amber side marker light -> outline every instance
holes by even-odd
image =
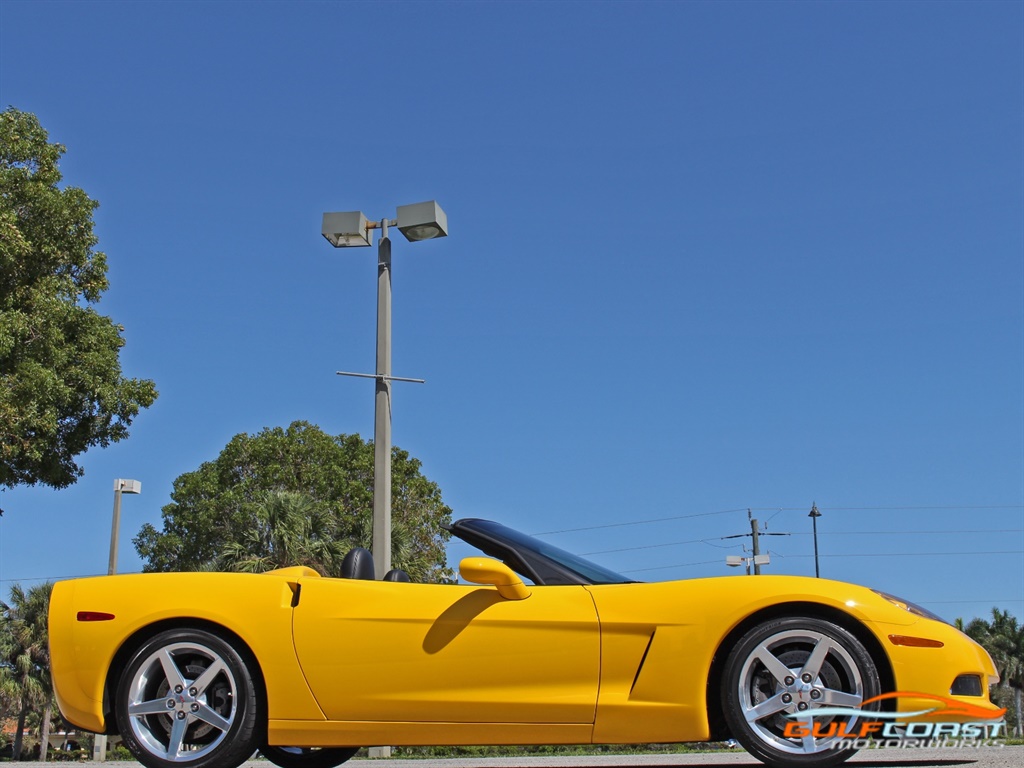
[[[900,646],[931,648],[941,648],[945,644],[941,641],[911,636],[895,635],[888,636],[891,643]]]
[[[77,614],[77,620],[82,622],[101,621],[107,621],[115,618],[114,614],[104,612],[88,611],[79,611]]]

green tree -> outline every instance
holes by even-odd
[[[372,536],[373,445],[356,435],[329,435],[316,426],[299,420],[286,428],[267,428],[254,435],[242,433],[233,438],[216,459],[175,479],[170,503],[162,509],[162,531],[147,523],[133,541],[147,571],[183,571],[227,567],[250,570],[289,564],[273,553],[285,551],[291,556],[318,551],[314,558],[326,573],[336,576],[335,556],[355,546],[369,546]],[[453,577],[446,564],[445,544],[450,534],[442,527],[451,521],[451,510],[443,503],[439,487],[421,474],[421,463],[399,448],[392,449],[393,563],[419,581],[442,581]],[[308,503],[307,512],[315,517],[301,536],[287,507]],[[283,491],[306,497],[306,502],[274,495]],[[327,538],[333,542],[329,552],[324,545]]]
[[[98,241],[93,232],[93,210],[99,205],[77,187],[58,187],[62,177],[57,164],[66,147],[48,141],[48,135],[34,115],[10,108],[0,114],[0,488],[40,483],[60,489],[72,484],[83,473],[75,458],[92,446],[106,446],[128,436],[128,429],[139,410],[152,404],[157,396],[153,381],[123,378],[119,360],[123,328],[94,309],[108,286],[106,256],[94,249]]]
[[[1016,731],[1018,736],[1024,734],[1024,717],[1022,711],[1022,689],[1024,689],[1024,629],[1008,611],[1001,611],[994,606],[992,613],[993,617],[989,627],[988,639],[989,643],[987,647],[995,662],[1001,678],[1001,685],[1012,690],[1015,715]]]
[[[326,575],[340,575],[341,563],[348,549],[339,535],[337,520],[324,506],[303,495],[289,491],[272,491],[254,509],[250,527],[245,530],[241,539],[227,542],[217,562],[218,568],[245,572],[261,572],[291,565],[307,565]]]
[[[15,759],[21,754],[23,734],[28,716],[33,711],[42,714],[42,743],[46,745],[53,702],[48,645],[48,608],[53,584],[48,582],[25,590],[18,583],[11,587],[9,603],[0,603],[0,695],[13,706],[13,711],[17,713],[17,723],[13,746]]]
[[[1010,720],[1015,723],[1015,729],[1018,736],[1024,734],[1024,713],[1022,709],[1022,692],[1024,688],[1024,626],[1020,625],[1016,617],[1004,610],[993,607],[991,621],[976,617],[966,624],[958,617],[955,626],[984,647],[992,658],[1000,678],[999,688],[993,691],[993,700],[1000,706],[1007,706],[1010,710]]]

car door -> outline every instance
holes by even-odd
[[[594,723],[600,672],[600,636],[594,600],[582,586],[534,586],[526,600],[506,600],[491,586],[441,585],[314,578],[303,580],[293,620],[294,642],[300,665],[316,698],[329,720],[476,723]]]

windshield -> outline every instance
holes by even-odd
[[[494,543],[503,544],[513,550],[525,561],[529,561],[532,553],[578,575],[586,582],[594,584],[630,583],[631,579],[545,542],[495,522],[477,519],[470,521],[459,521],[464,524],[470,524],[475,531],[481,533]],[[481,546],[482,542],[472,541],[474,545]]]

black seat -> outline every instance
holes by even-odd
[[[408,573],[400,569],[391,569],[383,576],[383,581],[398,582],[411,582],[411,579]]]
[[[374,580],[375,576],[374,564],[371,552],[364,548],[358,546],[347,553],[342,562],[341,573],[343,578],[367,580]]]

